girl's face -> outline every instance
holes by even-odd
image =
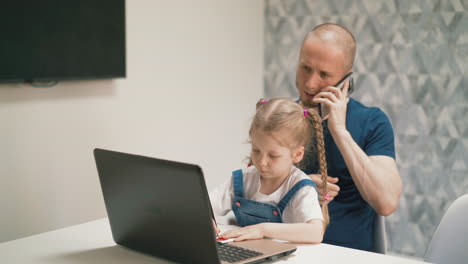
[[[273,133],[267,133],[259,129],[255,129],[251,134],[251,157],[254,165],[260,173],[263,178],[273,178],[286,177],[290,174],[291,167],[294,163],[298,163],[303,158],[304,152],[304,147],[300,146],[293,150],[280,144],[277,139],[287,139],[288,134],[284,131],[281,131]]]

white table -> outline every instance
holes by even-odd
[[[45,263],[50,264],[59,263],[63,264],[72,263],[103,264],[110,263],[114,264],[125,263],[141,264],[172,263],[168,261],[143,254],[116,245],[112,238],[108,219],[106,218],[90,222],[11,241],[0,243],[0,263],[11,264],[40,264]],[[286,258],[280,259],[274,263],[322,263],[326,264],[337,263],[343,264],[356,263],[362,264],[367,263],[423,263],[414,260],[362,251],[325,244],[311,245],[305,245],[299,244],[296,252]]]

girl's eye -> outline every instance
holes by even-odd
[[[261,152],[257,149],[252,149],[253,152],[257,153]]]
[[[270,158],[274,159],[280,157],[275,155],[270,155]]]

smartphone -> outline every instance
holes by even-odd
[[[337,82],[334,86],[335,87],[341,90],[342,90],[345,82],[349,80],[348,95],[352,93],[354,89],[352,74],[354,72],[349,72],[351,73],[346,74],[342,79]]]

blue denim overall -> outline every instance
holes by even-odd
[[[312,180],[304,179],[295,184],[281,200],[277,206],[246,199],[244,197],[244,190],[242,170],[237,170],[233,172],[233,182],[234,198],[232,204],[232,209],[236,217],[237,225],[242,227],[256,224],[266,222],[282,223],[282,213],[289,202],[298,190],[305,186],[310,185],[316,187],[315,183]]]

